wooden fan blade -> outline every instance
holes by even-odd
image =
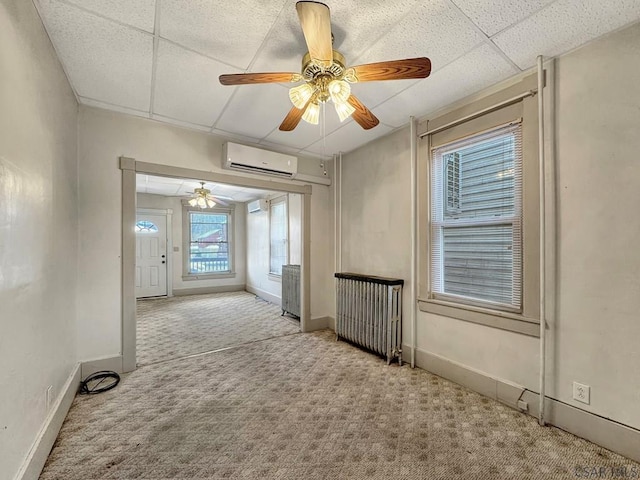
[[[225,74],[219,76],[219,80],[222,85],[237,85],[250,84],[273,83],[283,83],[294,82],[302,80],[302,78],[298,73],[278,72],[272,72],[268,73],[255,73],[233,74]]]
[[[318,95],[316,92],[307,102],[302,109],[299,109],[294,106],[289,112],[281,124],[278,130],[285,131],[291,131],[296,128],[309,105],[314,101],[315,101]]]
[[[297,1],[296,8],[305,39],[311,59],[326,67],[330,66],[333,61],[333,53],[331,33],[330,15],[330,11],[328,6],[322,3],[313,1]]]
[[[350,95],[347,101],[351,106],[355,108],[355,111],[352,115],[353,119],[365,130],[371,129],[379,124],[378,118],[365,106],[353,95]]]
[[[215,203],[225,207],[229,206],[229,203],[225,201],[220,199],[220,198],[213,195],[210,195],[211,198]]]
[[[382,62],[361,65],[352,67],[357,81],[360,82],[389,80],[427,78],[431,71],[431,63],[429,59],[424,57],[408,59]]]

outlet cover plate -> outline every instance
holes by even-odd
[[[586,404],[590,404],[590,386],[582,384],[577,382],[573,382],[573,399]]]

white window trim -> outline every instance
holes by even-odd
[[[461,104],[435,118],[422,121],[418,127],[419,140],[418,179],[419,217],[418,222],[419,242],[421,246],[418,257],[418,306],[421,312],[479,324],[535,337],[539,337],[539,222],[537,97],[525,94],[536,89],[537,81],[535,73],[495,93]],[[432,137],[428,132],[437,131],[436,136],[446,132],[445,139],[440,138],[435,147],[505,123],[519,117],[523,119],[522,145],[523,165],[523,197],[522,212],[523,216],[522,233],[523,245],[522,312],[518,313],[490,309],[480,306],[466,305],[434,298],[430,294],[430,201],[430,172]],[[514,107],[521,112],[517,115],[511,114]],[[500,109],[492,107],[501,103]],[[516,102],[509,101],[519,96]],[[483,112],[477,116],[474,112]]]
[[[189,205],[187,200],[182,200],[183,210],[182,232],[183,242],[183,264],[182,281],[189,281],[231,278],[236,277],[235,266],[235,238],[234,234],[235,226],[235,206],[207,208],[203,209]],[[190,212],[202,213],[223,214],[228,215],[227,239],[229,253],[230,271],[197,274],[189,273],[190,253]]]
[[[285,264],[288,264],[290,256],[289,253],[289,212],[288,195],[280,195],[282,196],[275,197],[269,201],[268,215],[269,229],[269,267],[268,278],[272,280],[279,281],[281,280],[281,274],[271,271],[272,248],[271,247],[271,207],[276,204],[283,203],[285,204],[285,224],[286,246],[286,253]]]

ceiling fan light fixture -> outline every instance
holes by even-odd
[[[341,123],[355,112],[355,108],[346,102],[334,102],[335,109]]]
[[[304,114],[303,113],[302,119],[311,124],[317,125],[319,122],[319,115],[320,111],[318,103],[312,101],[308,106]]]
[[[350,84],[345,81],[341,80],[332,80],[328,85],[329,94],[333,102],[337,104],[346,102],[351,94],[351,89]]]
[[[294,87],[289,90],[289,97],[291,101],[296,108],[301,109],[306,105],[308,101],[311,97],[315,89],[308,83],[304,83],[304,84]]]

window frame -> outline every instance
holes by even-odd
[[[183,257],[182,279],[188,281],[213,279],[232,278],[236,276],[235,267],[235,206],[207,208],[203,209],[189,205],[187,201],[183,200],[182,219],[182,239]],[[221,272],[193,273],[189,273],[190,257],[191,235],[191,212],[197,213],[214,214],[218,215],[222,214],[227,216],[227,238],[229,265],[229,270]]]
[[[285,255],[284,264],[288,264],[290,256],[289,247],[290,243],[289,238],[289,214],[288,195],[283,195],[274,198],[269,201],[268,215],[269,229],[269,257],[268,274],[271,279],[280,280],[282,275],[283,274],[272,271],[271,267],[272,263],[272,245],[271,241],[272,227],[272,206],[280,204],[284,204],[285,211],[284,215],[285,235]]]
[[[418,307],[422,312],[479,324],[532,336],[539,337],[539,291],[540,287],[539,270],[539,193],[538,122],[537,95],[528,96],[513,102],[508,101],[525,93],[535,91],[537,84],[536,75],[531,75],[499,91],[481,98],[472,99],[434,118],[421,122],[418,126],[418,231],[420,245],[418,263],[419,278],[418,291]],[[512,122],[518,118],[522,119],[522,305],[521,311],[510,311],[492,308],[486,305],[460,303],[454,299],[436,298],[431,289],[431,159],[431,152],[433,148]],[[491,107],[505,101],[505,106],[498,108]],[[426,134],[437,129],[441,129],[436,134]]]
[[[432,188],[430,202],[432,214],[429,223],[430,237],[432,241],[429,248],[430,264],[430,285],[432,285],[429,298],[492,310],[517,313],[521,313],[523,308],[522,297],[522,196],[522,169],[523,157],[521,147],[522,119],[518,118],[506,124],[495,126],[485,131],[477,132],[431,149],[430,154],[430,170],[434,172],[436,161],[440,163],[438,173],[442,175],[441,186],[444,191],[437,193],[433,191],[433,186],[438,183],[434,178],[430,178]],[[439,237],[441,241],[440,250],[441,261],[444,262],[444,230],[449,229],[472,227],[485,227],[509,225],[512,235],[511,251],[513,264],[512,283],[517,301],[517,305],[460,295],[451,292],[437,291],[433,288],[434,264],[434,237]],[[453,208],[460,218],[448,218],[450,182],[448,180],[450,166],[445,156],[452,152],[441,154],[437,161],[435,154],[435,150],[448,150],[460,143],[459,148],[466,148],[502,135],[514,134],[518,140],[514,146],[514,160],[513,211],[510,215],[469,217],[463,215],[461,200],[463,193],[461,167],[457,167],[457,205]],[[437,195],[442,203],[440,207],[433,205]],[[432,219],[434,210],[443,217],[436,220]],[[444,284],[445,269],[441,267],[439,272],[442,276],[441,280]],[[436,234],[435,229],[439,229],[440,234]],[[458,151],[453,151],[454,155],[458,155]]]

